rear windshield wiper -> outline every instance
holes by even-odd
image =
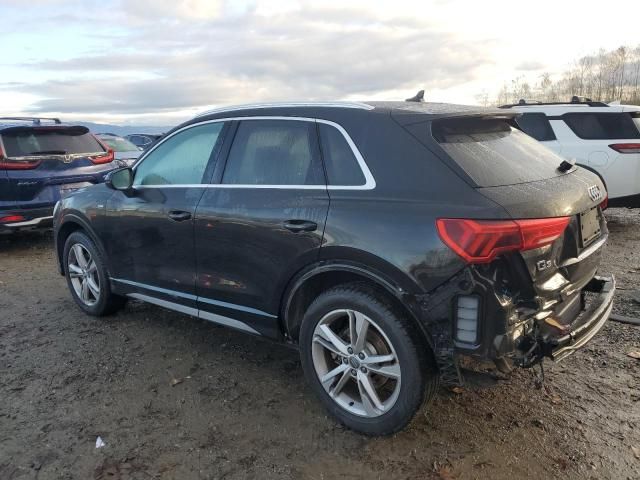
[[[571,158],[573,159],[563,160],[557,168],[558,171],[562,173],[568,172],[575,168],[576,158]]]
[[[67,151],[63,150],[43,150],[41,151],[34,151],[27,154],[28,155],[51,154],[59,155],[63,155],[67,153]]]

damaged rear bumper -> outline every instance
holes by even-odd
[[[549,357],[556,361],[562,360],[587,344],[604,326],[608,319],[612,309],[616,286],[615,277],[612,275],[607,277],[601,276],[594,277],[584,290],[596,293],[597,297],[590,304],[585,311],[580,314],[572,324],[569,332],[557,338],[548,340],[543,349],[549,352]]]

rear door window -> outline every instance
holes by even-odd
[[[586,112],[582,113],[565,113],[562,118],[572,131],[580,138],[590,140],[636,139],[640,138],[640,131],[629,113],[595,113]]]
[[[516,125],[525,133],[539,141],[549,141],[556,140],[556,137],[549,121],[545,114],[540,112],[533,113],[525,113],[515,119]]]
[[[9,157],[17,157],[53,154],[62,155],[66,154],[103,153],[104,150],[97,140],[91,135],[85,127],[56,128],[46,127],[42,129],[34,128],[19,128],[2,131],[2,140],[5,150],[5,154]]]
[[[290,120],[247,120],[240,123],[231,148],[222,180],[223,184],[299,186],[314,185],[326,185],[318,153],[317,133],[314,122]]]
[[[551,178],[560,175],[556,168],[562,163],[562,158],[529,136],[512,127],[503,119],[460,118],[437,120],[432,123],[432,135],[443,149],[471,178],[480,187],[487,187],[531,182]]]
[[[339,186],[360,186],[365,184],[366,180],[359,164],[352,150],[344,136],[338,129],[330,125],[318,123],[320,138],[322,155],[327,175],[328,184]]]

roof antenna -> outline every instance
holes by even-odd
[[[414,97],[408,98],[404,101],[411,102],[424,102],[424,95],[425,91],[424,90],[420,90]]]

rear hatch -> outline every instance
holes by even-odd
[[[20,125],[0,130],[0,169],[6,178],[17,208],[35,208],[52,205],[63,196],[77,189],[103,181],[105,174],[113,168],[113,153],[96,140],[86,127],[57,125],[45,126]]]
[[[532,312],[543,310],[552,311],[555,319],[564,324],[570,323],[584,306],[581,290],[594,276],[599,265],[601,250],[607,236],[607,228],[600,206],[606,195],[604,186],[596,175],[567,163],[559,156],[535,140],[510,126],[510,118],[488,117],[463,117],[436,120],[432,122],[432,135],[445,155],[440,155],[448,162],[454,162],[455,166],[480,193],[503,207],[512,220],[566,218],[567,226],[556,240],[541,247],[514,252],[503,256],[509,262],[514,285],[509,286],[522,301],[521,306],[525,309],[528,302]]]

